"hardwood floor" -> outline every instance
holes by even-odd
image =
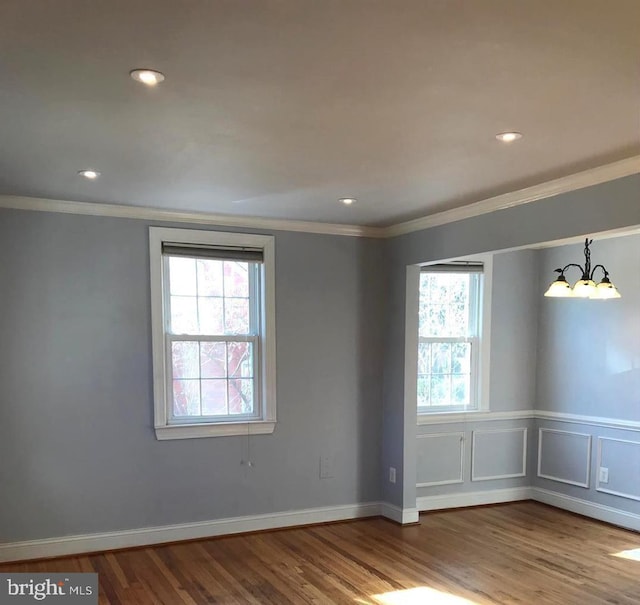
[[[573,604],[610,603],[637,605],[640,601],[640,561],[616,557],[615,553],[637,549],[640,560],[640,534],[615,528],[533,502],[521,502],[506,505],[432,513],[421,516],[421,525],[403,528],[381,518],[132,550],[28,563],[0,565],[0,571],[60,572],[97,571],[100,577],[100,604],[199,604],[204,603],[247,604],[348,603],[354,605],[462,605],[491,603],[550,604]]]

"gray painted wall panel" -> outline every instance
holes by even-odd
[[[590,477],[591,449],[591,435],[562,430],[541,428],[538,435],[539,445],[538,476],[555,481],[577,485],[583,487],[589,487]]]
[[[148,222],[142,221],[0,210],[0,235],[4,251],[0,274],[4,290],[0,320],[2,343],[0,418],[0,483],[2,490],[0,512],[0,541],[10,541],[151,526],[379,499],[382,351],[385,282],[382,241],[280,232],[276,233],[276,267],[278,423],[274,435],[197,439],[157,442],[153,431],[148,241]],[[318,460],[325,453],[335,457],[335,478],[319,480]],[[252,470],[239,464],[249,451],[256,465]]]
[[[596,465],[597,490],[640,501],[640,441],[632,441],[628,439],[614,439],[601,436],[598,440],[598,458]],[[608,481],[605,483],[598,480],[598,471],[600,467],[608,468]]]
[[[515,428],[517,429],[482,429],[473,431],[472,468],[472,481],[482,481],[526,476],[527,429]]]
[[[462,483],[464,479],[464,470],[463,466],[465,443],[465,432],[444,433],[432,434],[418,436],[417,443],[417,483],[419,487],[425,487],[429,484]]]

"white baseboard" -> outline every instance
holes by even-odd
[[[417,497],[417,509],[420,511],[428,511],[500,503],[531,499],[531,487],[518,487],[512,488],[461,493],[432,496]]]
[[[417,508],[408,508],[404,509],[386,502],[380,502],[380,514],[385,517],[391,520],[404,525],[407,524],[417,523],[419,520],[419,512]]]
[[[556,507],[619,526],[640,532],[640,515],[566,495],[540,488],[531,488],[532,493],[531,497],[535,500]]]
[[[11,543],[0,543],[0,562],[45,558],[142,546],[178,541],[211,537],[255,531],[376,516],[381,515],[381,502],[369,502],[357,504],[324,507],[249,516],[221,519],[217,520],[92,534],[68,536]]]

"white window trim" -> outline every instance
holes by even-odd
[[[407,266],[406,277],[405,330],[405,390],[405,406],[410,406],[415,412],[418,426],[441,422],[445,418],[450,418],[452,422],[457,421],[465,422],[467,416],[490,413],[490,382],[491,318],[493,279],[493,254],[480,254],[450,260],[467,260],[483,263],[483,290],[479,313],[482,319],[478,336],[480,340],[480,370],[477,374],[477,390],[478,404],[475,409],[457,410],[446,411],[441,409],[418,413],[417,403],[418,353],[418,341],[419,282],[421,268],[433,264],[440,264],[448,260]]]
[[[239,435],[267,434],[274,432],[276,421],[276,352],[275,329],[275,238],[271,236],[202,230],[149,227],[153,369],[154,411],[154,424],[157,440],[164,440]],[[261,309],[262,315],[261,367],[259,388],[261,392],[261,417],[257,419],[190,424],[170,424],[168,409],[170,403],[166,385],[166,352],[164,328],[162,242],[198,244],[213,246],[244,246],[263,249],[263,297]]]

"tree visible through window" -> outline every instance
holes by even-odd
[[[438,411],[453,411],[477,408],[477,374],[479,351],[479,304],[482,282],[481,266],[473,267],[472,271],[456,266],[439,265],[421,270],[420,276],[417,404],[419,413]]]
[[[250,292],[255,290],[256,263],[165,255],[165,261],[168,266],[169,289],[167,303],[170,310],[167,334],[170,345],[171,373],[173,400],[172,417],[176,420],[187,419],[192,420],[197,417],[253,415],[255,410],[253,382],[255,375],[258,339],[256,308],[251,299]]]

